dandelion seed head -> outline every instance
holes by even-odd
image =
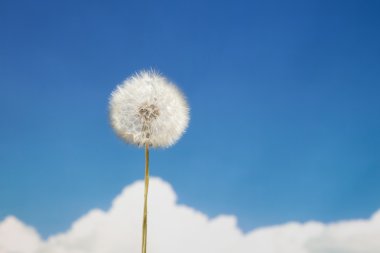
[[[154,147],[168,147],[176,143],[183,134],[187,127],[189,122],[189,108],[185,98],[180,90],[172,83],[163,76],[154,71],[142,71],[127,79],[112,92],[109,105],[110,109],[110,118],[111,124],[117,134],[128,143],[140,146],[147,144]]]

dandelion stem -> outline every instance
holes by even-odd
[[[149,177],[149,145],[147,142],[145,145],[145,181],[144,200],[144,206],[143,221],[142,247],[142,253],[146,253],[147,237],[147,199],[148,195]]]

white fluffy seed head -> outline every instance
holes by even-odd
[[[161,75],[153,71],[142,71],[127,79],[112,92],[109,105],[110,109],[110,118],[111,124],[117,134],[126,142],[140,146],[147,144],[154,147],[168,147],[176,143],[185,131],[189,122],[189,108],[185,98],[182,93],[176,86]]]

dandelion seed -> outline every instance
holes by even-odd
[[[189,119],[189,109],[186,100],[178,88],[164,77],[153,71],[143,71],[129,78],[112,93],[110,101],[110,118],[112,126],[118,135],[127,142],[133,144],[140,146],[147,144],[154,147],[168,147],[177,142],[184,132],[188,125]]]

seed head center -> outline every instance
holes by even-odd
[[[148,103],[141,105],[138,111],[141,118],[147,123],[152,121],[158,117],[160,113],[158,108],[156,105],[152,104],[146,104]]]

